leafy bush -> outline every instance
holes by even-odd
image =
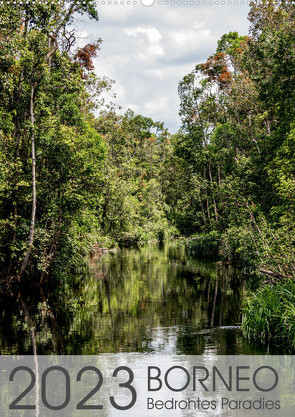
[[[128,247],[132,246],[137,246],[140,244],[156,239],[162,241],[170,237],[177,232],[176,228],[172,226],[169,226],[168,221],[164,218],[156,222],[147,222],[142,226],[138,226],[128,232],[122,234],[121,238],[119,240],[119,245]]]
[[[217,257],[219,253],[220,238],[220,234],[216,231],[212,231],[207,234],[203,234],[195,235],[187,241],[187,250],[190,255],[198,257]]]
[[[230,227],[222,236],[219,253],[224,261],[241,266],[253,266],[257,265],[257,254],[255,246],[251,237],[251,230],[247,229],[244,227]]]

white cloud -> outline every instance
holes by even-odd
[[[156,96],[153,98],[154,99],[149,101],[144,104],[144,108],[147,112],[148,113],[152,115],[152,117],[158,117],[156,116],[160,113],[158,112],[166,111],[169,106],[168,97],[166,96]]]
[[[127,28],[123,31],[128,35],[126,36],[135,37],[137,40],[137,55],[140,60],[148,60],[154,57],[160,56],[164,54],[164,50],[160,43],[162,36],[158,29],[154,27],[145,27],[139,26],[137,27]]]
[[[85,30],[77,30],[75,34],[77,39],[88,39],[86,38],[90,36],[89,35],[87,31]]]
[[[163,70],[158,68],[159,69],[154,69],[148,68],[150,69],[146,69],[145,72],[146,74],[151,76],[157,78],[163,79],[164,77],[164,72]]]
[[[182,48],[189,48],[196,47],[205,43],[210,43],[215,39],[211,32],[209,28],[205,26],[205,22],[195,22],[189,27],[181,29],[176,32],[174,31],[167,31],[168,39],[176,46]]]

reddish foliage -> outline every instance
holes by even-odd
[[[98,43],[92,44],[88,44],[81,49],[80,48],[74,57],[77,63],[81,66],[80,67],[85,69],[88,71],[94,70],[94,66],[92,58],[94,58],[97,56],[97,52],[100,48],[100,42]]]
[[[227,87],[230,83],[232,79],[232,76],[228,68],[226,61],[226,56],[223,52],[215,54],[217,55],[212,56],[207,59],[206,63],[201,64],[201,70],[206,74],[207,74],[212,81],[216,81],[221,89]]]

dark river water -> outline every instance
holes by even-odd
[[[53,290],[47,288],[23,288],[14,293],[1,294],[0,321],[0,354],[32,354],[32,343],[36,343],[38,354],[75,354],[92,355],[100,353],[134,352],[145,353],[159,353],[200,355],[206,352],[216,354],[260,354],[265,352],[246,342],[242,337],[240,328],[242,304],[249,293],[244,284],[242,274],[230,267],[219,266],[215,261],[200,261],[186,256],[185,247],[175,243],[167,243],[163,245],[151,244],[135,249],[121,249],[116,252],[103,255],[90,263],[89,267],[69,279],[63,281]]]

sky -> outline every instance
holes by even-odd
[[[196,64],[203,62],[215,51],[218,39],[225,33],[236,31],[242,35],[247,35],[249,27],[249,22],[247,18],[249,7],[247,3],[234,1],[230,4],[222,2],[197,2],[185,4],[165,4],[164,0],[147,7],[136,0],[134,5],[132,0],[123,4],[119,2],[103,1],[98,3],[99,22],[94,21],[81,16],[75,24],[78,30],[80,47],[99,38],[103,40],[98,56],[94,61],[96,75],[105,76],[115,81],[112,91],[116,96],[115,101],[109,92],[105,99],[114,101],[123,108],[124,113],[129,107],[136,113],[164,123],[171,133],[175,133],[180,127],[179,108],[178,84],[182,77],[192,71]],[[148,3],[154,0],[141,0]]]

